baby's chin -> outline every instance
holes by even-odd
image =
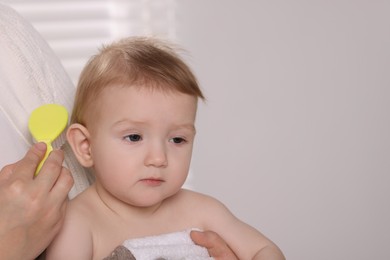
[[[131,200],[126,202],[129,206],[134,207],[140,208],[142,210],[157,210],[165,201],[173,196],[173,194],[165,195],[156,195],[144,194],[144,196],[136,199],[134,198]]]

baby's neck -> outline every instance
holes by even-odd
[[[102,187],[98,183],[94,183],[91,188],[94,193],[96,194],[98,203],[100,203],[104,211],[111,215],[115,215],[117,218],[122,219],[127,221],[133,219],[141,219],[145,220],[154,218],[160,214],[161,209],[165,203],[165,199],[155,204],[146,206],[139,206],[130,204],[120,200],[108,192]]]

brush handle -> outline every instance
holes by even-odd
[[[45,142],[47,149],[46,147],[46,152],[43,159],[42,160],[38,166],[35,173],[35,176],[37,176],[44,163],[49,155],[53,150],[53,148],[50,142]]]

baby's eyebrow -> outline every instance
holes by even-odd
[[[121,126],[121,125],[125,126],[128,124],[136,125],[138,126],[147,125],[147,123],[142,121],[125,119],[121,119],[123,120],[119,120],[113,123],[113,127]],[[173,125],[172,130],[179,130],[183,129],[191,132],[194,134],[196,134],[196,129],[193,123],[183,123],[185,124],[181,124]]]
[[[122,131],[127,130],[130,128],[142,128],[146,126],[147,125],[146,122],[130,120],[126,119],[122,119],[114,122],[110,125],[110,129],[117,131]]]
[[[142,121],[134,120],[126,119],[122,119],[117,121],[112,124],[113,126],[122,125],[130,124],[137,125],[146,125],[147,123]]]
[[[182,125],[178,125],[173,129],[185,129],[190,131],[194,133],[194,134],[196,133],[196,129],[194,125],[195,124],[184,124]]]

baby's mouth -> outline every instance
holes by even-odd
[[[152,187],[159,186],[164,182],[165,182],[164,180],[157,178],[144,178],[139,181],[149,186],[154,186]]]

